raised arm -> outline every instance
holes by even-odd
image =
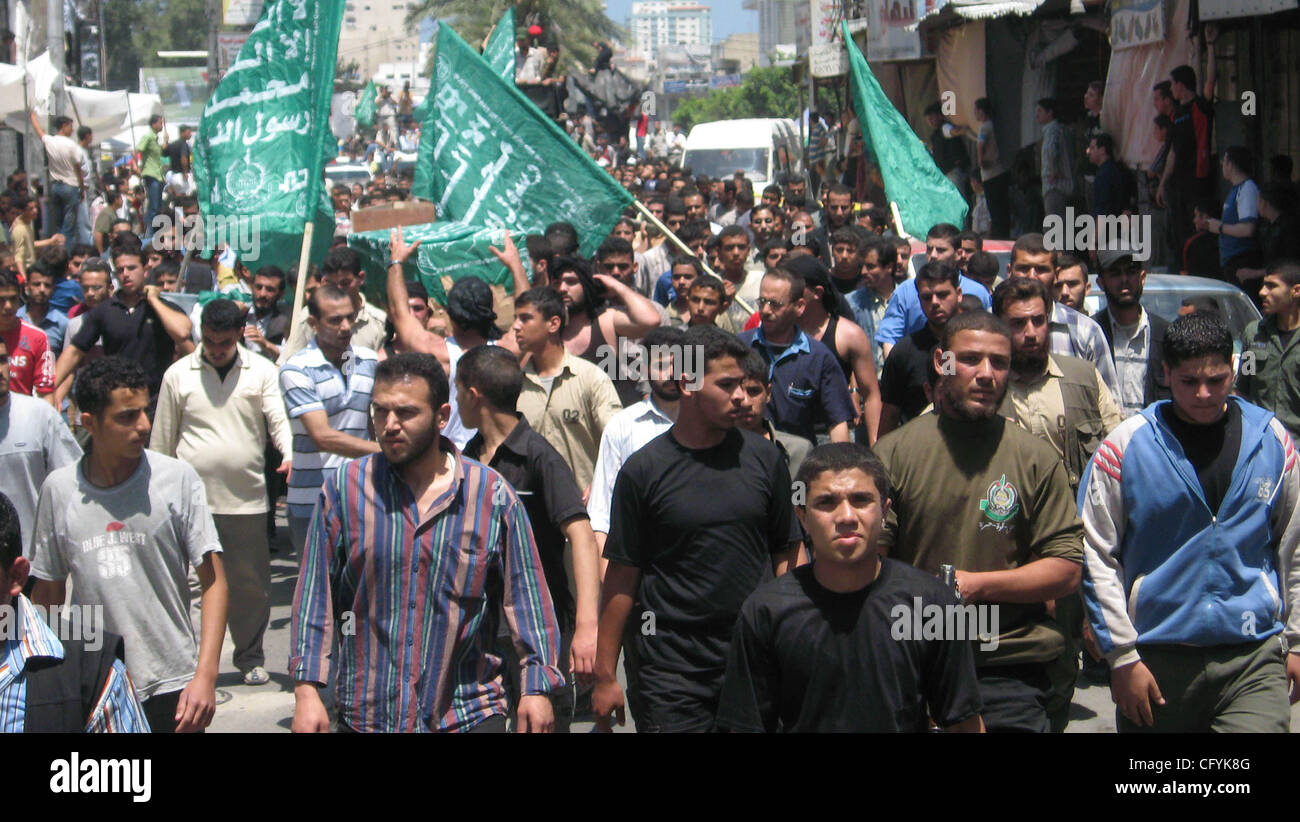
[[[407,247],[400,229],[395,228],[390,232],[390,250],[391,260],[387,274],[388,314],[394,325],[398,340],[402,346],[412,351],[432,355],[437,358],[445,372],[449,369],[450,359],[445,340],[438,335],[428,331],[409,310],[409,293],[405,284],[404,264],[421,244],[419,240]]]

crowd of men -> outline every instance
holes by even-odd
[[[393,230],[384,289],[367,288],[363,257],[346,243],[356,209],[409,198],[410,177],[377,173],[369,185],[331,189],[338,227],[331,251],[311,270],[251,269],[222,251],[183,258],[175,233],[151,228],[164,208],[196,213],[192,193],[153,164],[167,143],[164,122],[136,162],[141,183],[103,176],[91,243],[70,242],[89,176],[78,169],[75,186],[53,173],[71,125],[57,120],[46,139],[53,181],[44,213],[13,178],[0,206],[15,212],[13,257],[0,259],[0,605],[13,607],[23,635],[0,638],[0,730],[202,731],[212,720],[226,628],[244,684],[259,687],[283,671],[294,681],[294,731],[563,731],[584,718],[607,730],[630,710],[638,731],[1063,731],[1079,674],[1110,683],[1121,731],[1287,731],[1300,690],[1300,477],[1293,440],[1300,434],[1300,261],[1286,255],[1260,262],[1261,319],[1236,338],[1213,299],[1190,298],[1176,319],[1143,308],[1144,265],[1131,247],[1078,255],[1052,249],[1038,231],[1019,232],[1004,266],[971,227],[934,224],[920,249],[896,234],[887,211],[830,179],[815,192],[796,174],[756,190],[743,173],[719,181],[690,175],[649,141],[598,146],[603,165],[638,199],[587,259],[577,230],[564,221],[493,250],[513,279],[505,300],[478,278],[457,279],[440,306],[408,275],[416,248]],[[266,658],[272,549],[298,561],[288,661]],[[43,624],[40,609],[65,604],[100,608],[109,640],[96,650]],[[929,610],[993,617],[980,636],[919,629]],[[1230,148],[1221,163],[1239,202],[1249,160]],[[1093,270],[1107,302],[1091,316],[1082,309]],[[380,130],[401,129],[402,103],[383,103]],[[283,301],[299,275],[308,295],[298,317]],[[1094,135],[1090,152],[1104,181],[1109,141]],[[202,295],[190,313],[168,300],[168,291]],[[1247,215],[1208,222],[1226,239]],[[288,540],[277,539],[274,519],[283,494]],[[1179,169],[1191,150],[1176,142],[1169,162]],[[965,139],[935,122],[937,139]]]

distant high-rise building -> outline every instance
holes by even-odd
[[[712,45],[711,7],[691,0],[650,0],[646,2],[634,2],[627,25],[633,39],[632,54],[648,61],[656,61],[660,48],[669,45]]]
[[[759,66],[771,65],[771,56],[778,44],[789,44],[805,49],[809,40],[810,8],[809,0],[745,0],[743,8],[757,11],[759,16],[758,52]]]
[[[409,0],[347,0],[338,48],[338,60],[342,63],[357,61],[362,78],[369,78],[376,74],[381,63],[409,63],[418,59],[420,52],[418,38],[415,33],[408,33],[405,26],[405,15],[414,4]]]

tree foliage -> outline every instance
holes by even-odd
[[[716,89],[705,95],[688,99],[676,107],[672,113],[672,121],[688,129],[697,123],[719,120],[754,118],[793,118],[798,116],[804,104],[801,90],[794,84],[790,69],[782,67],[753,68],[738,87]]]
[[[134,91],[138,85],[138,71],[143,66],[156,66],[162,62],[156,55],[157,51],[206,49],[209,27],[205,0],[104,0],[104,35],[106,46],[106,71],[107,89],[129,88]]]
[[[521,32],[534,23],[543,27],[542,41],[556,39],[561,47],[561,61],[568,68],[592,65],[596,51],[593,43],[600,40],[612,41],[623,38],[626,32],[605,14],[601,0],[524,0],[515,4],[516,23]],[[481,47],[492,26],[511,4],[505,0],[418,0],[406,17],[407,28],[413,31],[421,20],[431,17],[445,23],[449,22],[459,35],[477,49]]]

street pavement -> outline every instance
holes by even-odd
[[[289,622],[297,570],[296,554],[293,559],[284,553],[288,531],[284,518],[280,518],[280,553],[272,555],[272,608],[270,622],[264,643],[270,682],[259,686],[244,686],[240,672],[230,663],[233,646],[228,633],[223,646],[222,663],[218,680],[218,707],[208,732],[290,732],[294,705],[291,681],[287,673],[289,649]],[[1081,677],[1073,701],[1067,733],[1115,733],[1115,709],[1107,686],[1094,684]],[[588,722],[574,722],[570,732],[580,733],[593,731],[593,724]],[[1300,732],[1300,708],[1292,708],[1291,732]],[[616,728],[616,732],[634,732],[632,720],[628,713],[626,726]],[[193,615],[197,629],[198,614],[196,597]]]

